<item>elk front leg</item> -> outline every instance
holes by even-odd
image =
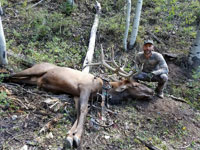
[[[90,94],[90,91],[89,90],[85,90],[85,89],[81,92],[80,99],[80,115],[79,117],[76,131],[77,131],[74,136],[74,142],[75,146],[74,144],[75,147],[79,147],[81,141],[81,137],[83,132],[84,125],[86,118],[86,116],[88,112],[88,102]]]

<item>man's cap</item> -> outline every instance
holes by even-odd
[[[144,45],[149,43],[150,44],[154,45],[153,44],[153,40],[145,40],[144,43]]]

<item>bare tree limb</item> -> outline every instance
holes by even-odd
[[[179,97],[176,97],[172,95],[170,95],[168,96],[174,100],[179,101],[185,103],[186,103],[188,102],[183,99]]]
[[[137,136],[136,138],[147,147],[151,150],[160,150],[160,149],[154,146],[150,143],[148,143],[144,140],[143,140],[139,137]]]
[[[91,67],[87,65],[87,64],[92,62],[94,51],[95,46],[96,34],[99,22],[100,15],[101,11],[101,7],[100,3],[96,1],[96,8],[97,14],[96,12],[95,18],[91,31],[89,44],[87,53],[83,64],[83,68],[82,72],[90,73],[89,72],[90,68]]]
[[[25,9],[27,10],[36,6],[44,1],[45,0],[40,0],[40,1],[31,6]]]
[[[165,43],[160,40],[159,39],[159,38],[149,31],[147,31],[148,34],[152,36],[153,39],[157,41],[157,42],[162,44],[165,45],[167,45]]]
[[[63,116],[63,114],[58,114],[58,115],[51,120],[51,121],[46,124],[45,125],[39,132],[40,133],[46,132],[47,131],[51,129],[53,125],[57,123]]]

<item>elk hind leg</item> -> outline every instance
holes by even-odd
[[[69,148],[69,147],[72,148],[73,146],[73,137],[77,130],[76,131],[77,126],[80,113],[79,109],[80,105],[79,101],[79,97],[74,97],[76,112],[77,110],[77,118],[72,127],[68,132],[67,135],[68,135],[64,145]]]

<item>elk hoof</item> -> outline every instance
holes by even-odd
[[[76,136],[74,136],[74,143],[73,143],[75,148],[78,148],[80,145],[80,138]]]
[[[63,149],[66,150],[70,148],[73,148],[73,138],[69,137],[68,136],[65,142],[64,141],[64,145]]]

